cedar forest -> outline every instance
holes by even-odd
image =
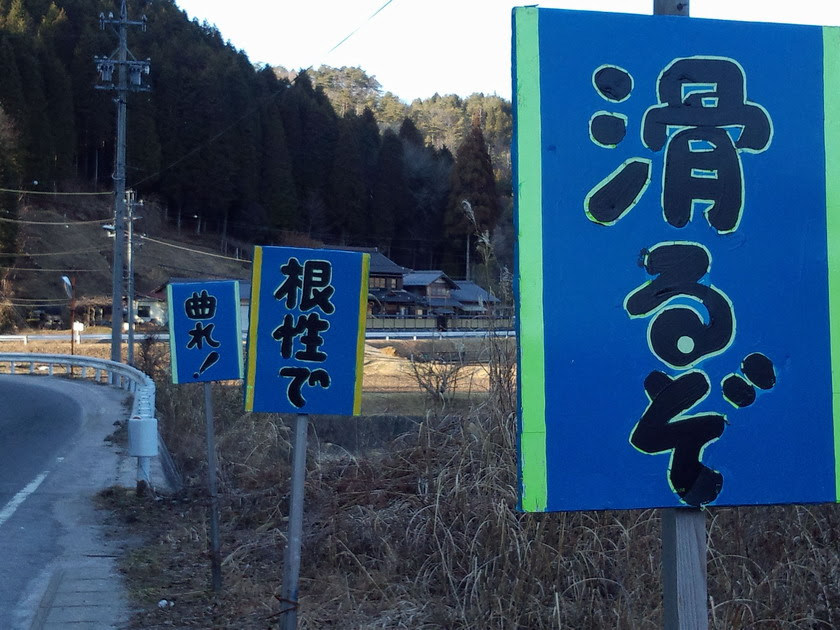
[[[305,71],[253,66],[244,53],[227,44],[215,26],[190,21],[173,0],[129,1],[129,18],[148,17],[148,29],[129,29],[129,49],[136,59],[150,59],[149,92],[132,93],[128,99],[127,185],[143,197],[161,201],[171,222],[192,221],[201,232],[214,232],[243,244],[290,244],[303,243],[377,247],[398,263],[413,268],[441,268],[457,277],[463,276],[466,238],[476,232],[492,236],[500,262],[508,264],[512,256],[512,215],[510,158],[511,104],[498,96],[439,96],[403,103],[360,68],[323,66]],[[98,14],[118,10],[118,3],[101,0],[0,0],[0,187],[47,190],[108,190],[112,185],[116,111],[113,92],[93,89],[100,82],[93,57],[111,55],[118,43],[112,27],[99,28]],[[14,223],[0,222],[0,249],[14,251]],[[15,199],[9,194],[0,196],[0,213],[15,217]],[[471,202],[474,223],[465,215],[463,200]]]

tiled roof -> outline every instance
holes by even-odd
[[[478,303],[483,302],[489,304],[494,304],[499,302],[500,300],[472,281],[467,281],[457,280],[456,282],[460,288],[451,291],[452,297],[462,302]]]
[[[459,286],[441,270],[419,270],[406,273],[403,279],[403,286],[429,286],[434,282],[442,278],[453,290]]]

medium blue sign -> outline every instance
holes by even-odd
[[[840,29],[527,8],[514,10],[515,68],[515,172],[519,242],[517,276],[519,304],[521,504],[528,511],[827,502],[837,500],[838,432],[833,401],[838,391],[838,317],[830,316],[838,301],[838,170]]]
[[[256,246],[254,253],[245,400],[246,411],[356,415],[360,412],[365,315],[367,309],[369,254],[348,251]]]
[[[242,379],[243,373],[239,286],[238,281],[203,281],[186,283],[170,283],[167,288],[169,319],[171,367],[173,383],[203,382]]]

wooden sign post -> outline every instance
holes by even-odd
[[[719,506],[836,502],[840,493],[840,415],[834,402],[840,391],[840,318],[836,314],[840,282],[840,187],[836,174],[840,155],[840,28],[690,19],[686,0],[655,0],[655,16],[520,7],[514,9],[514,185],[518,234],[517,289],[520,508],[531,512],[662,508],[665,617],[668,630],[707,628],[705,508]]]
[[[665,630],[706,630],[708,626],[707,561],[707,537],[705,523],[705,515],[701,510],[692,508],[667,508],[661,510],[662,554],[662,575],[664,626]],[[689,0],[654,0],[654,15],[676,15],[689,16]]]

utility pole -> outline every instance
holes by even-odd
[[[465,276],[465,280],[470,281],[470,234],[468,230],[466,237],[466,257]],[[468,200],[465,199],[461,201],[462,207],[469,220],[471,225],[475,225],[475,219],[471,204]]]
[[[101,84],[95,85],[96,89],[117,91],[117,126],[114,176],[115,212],[114,229],[115,233],[113,263],[112,290],[112,320],[111,361],[121,362],[122,320],[122,294],[124,267],[123,260],[125,212],[125,199],[126,177],[125,173],[126,107],[128,93],[132,91],[146,91],[150,89],[142,84],[142,74],[148,75],[150,70],[150,60],[138,61],[129,51],[127,45],[127,26],[141,26],[145,32],[147,21],[145,15],[138,21],[129,21],[127,15],[126,0],[121,0],[119,17],[115,18],[113,13],[99,15],[100,30],[104,30],[106,25],[115,26],[119,39],[119,47],[108,57],[94,57]],[[113,73],[117,69],[118,81],[114,86]]]
[[[136,315],[135,298],[134,269],[135,268],[134,257],[135,246],[134,241],[134,221],[142,217],[135,216],[134,209],[139,206],[143,206],[143,201],[135,201],[135,191],[127,190],[127,197],[127,258],[127,299],[128,321],[127,356],[127,363],[134,367],[135,313]]]

